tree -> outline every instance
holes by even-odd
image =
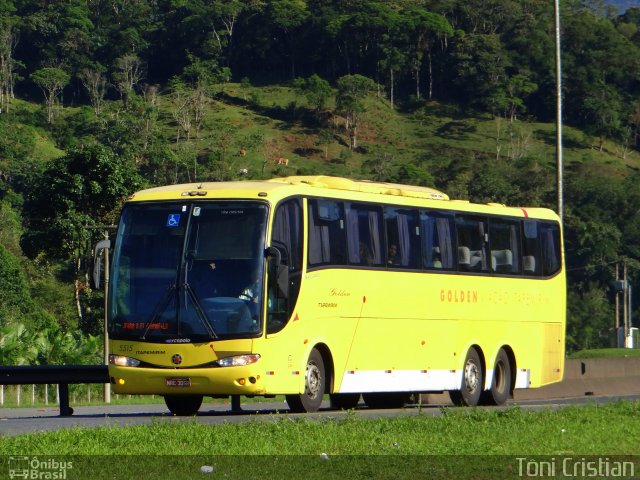
[[[326,161],[328,158],[328,152],[330,144],[335,141],[334,136],[334,132],[328,128],[324,128],[319,131],[318,135],[317,144],[324,146],[324,157]]]
[[[14,98],[15,70],[20,63],[15,60],[14,53],[18,38],[16,28],[19,19],[11,14],[15,13],[15,8],[11,2],[2,2],[0,5],[0,113],[8,111],[10,101]]]
[[[288,49],[288,55],[290,59],[291,71],[291,77],[295,79],[296,69],[296,54],[297,50],[296,39],[296,33],[304,24],[310,16],[306,1],[302,0],[273,0],[268,3],[267,13],[269,22],[277,29],[283,32]]]
[[[29,312],[32,300],[29,293],[27,281],[16,257],[11,254],[4,246],[0,244],[0,291],[2,292],[0,298],[0,324],[5,323],[8,311],[14,311],[19,315],[23,315]]]
[[[221,0],[212,3],[207,11],[206,19],[211,25],[212,36],[220,51],[225,51],[224,60],[224,64],[228,66],[232,53],[234,35],[236,22],[240,14],[244,11],[253,7],[244,1],[236,0]]]
[[[36,359],[38,354],[37,348],[34,344],[33,335],[23,324],[17,323],[5,325],[0,326],[0,365],[28,365],[33,363]]]
[[[301,94],[305,96],[308,102],[314,109],[317,114],[320,113],[333,93],[333,91],[328,81],[323,79],[314,73],[313,75],[306,79],[298,78],[294,81],[294,88]]]
[[[457,38],[452,56],[454,61],[453,82],[457,86],[461,101],[482,109],[494,112],[504,112],[508,104],[508,100],[506,91],[508,58],[498,35],[470,34]]]
[[[508,79],[507,86],[508,101],[509,105],[507,114],[511,122],[515,120],[518,112],[527,110],[526,109],[525,99],[537,89],[538,85],[533,82],[524,74],[517,74],[512,76]]]
[[[60,6],[54,8],[60,8],[59,23],[59,39],[57,39],[57,56],[71,72],[77,72],[91,62],[91,58],[94,53],[95,47],[94,42],[96,39],[93,33],[95,30],[95,26],[89,17],[91,13],[87,4],[88,3],[81,0],[71,0],[66,2],[61,2]],[[99,43],[101,39],[97,39]]]
[[[599,151],[603,151],[605,139],[617,139],[621,137],[622,125],[621,120],[622,103],[618,92],[614,87],[600,83],[599,88],[588,93],[583,105],[583,110],[584,114],[588,119],[587,125],[589,125],[588,130],[599,138]]]
[[[519,2],[515,0],[467,0],[462,2],[458,2],[456,6],[456,12],[460,18],[461,26],[468,32],[474,34],[486,34],[493,35],[505,30],[507,27],[518,15],[520,7]]]
[[[70,75],[62,69],[53,67],[46,67],[33,72],[30,77],[33,81],[40,87],[44,94],[46,102],[47,116],[48,123],[52,123],[54,116],[54,108],[63,89],[70,82]]]
[[[0,326],[18,322],[25,325],[30,329],[37,330],[52,322],[52,319],[45,314],[34,301],[31,295],[28,282],[17,257],[10,253],[4,246],[0,244]]]
[[[142,79],[144,75],[144,65],[142,61],[138,56],[131,54],[127,54],[117,59],[115,63],[116,70],[112,75],[116,86],[121,95],[125,100]]]
[[[636,60],[640,55],[640,49],[613,27],[610,20],[583,10],[567,17],[564,23],[563,66],[565,72],[571,72],[571,81],[565,82],[565,110],[570,122],[586,127],[599,137],[601,148],[604,138],[619,137],[623,121],[626,121],[630,112],[629,106],[637,95],[637,80],[640,76],[640,63]]]
[[[362,115],[366,110],[364,101],[366,97],[375,87],[375,83],[370,78],[355,74],[357,75],[347,75],[340,78],[337,83],[338,91],[336,98],[336,111],[346,117],[346,128],[349,139],[349,146],[352,151],[357,148],[357,128]]]
[[[88,67],[83,69],[79,72],[78,76],[87,91],[96,116],[100,116],[102,109],[102,105],[109,86],[109,82],[104,74],[106,70],[102,65],[98,64],[93,67]]]
[[[567,350],[572,351],[606,347],[610,346],[611,331],[614,315],[611,303],[607,297],[606,292],[601,286],[591,283],[583,289],[572,289],[568,290],[567,335]]]
[[[395,77],[397,72],[402,68],[406,61],[406,59],[401,50],[392,45],[382,48],[383,54],[382,64],[389,73],[389,96],[391,109],[394,109],[395,93],[395,87],[396,81]]]
[[[432,58],[432,50],[437,41],[442,41],[446,43],[446,38],[453,35],[453,28],[447,19],[441,15],[427,11],[422,8],[408,8],[403,14],[403,25],[406,25],[411,34],[414,39],[415,65],[416,93],[416,98],[421,98],[420,81],[420,72],[424,61],[425,53],[427,60],[428,82],[428,98],[431,99],[433,95],[434,80]]]
[[[228,158],[230,152],[236,141],[237,129],[225,122],[217,122],[212,132],[210,140],[212,151],[210,158],[212,171],[214,180],[219,181],[231,180],[235,174],[234,161]]]
[[[31,259],[43,254],[57,260],[71,262],[70,266],[74,274],[74,298],[79,320],[83,314],[82,295],[87,286],[84,274],[88,266],[83,263],[87,256],[87,249],[93,242],[100,226],[115,223],[120,205],[129,194],[140,188],[142,182],[132,162],[127,158],[116,155],[108,148],[98,144],[70,150],[66,155],[50,162],[42,175],[34,183],[24,203],[24,214],[28,227],[22,238],[22,248]]]
[[[184,132],[187,141],[189,141],[191,137],[191,132],[193,120],[191,105],[193,93],[187,85],[179,79],[174,78],[172,81],[173,107],[171,111],[172,115],[178,126],[176,134],[176,143],[179,143],[181,131]]]
[[[37,335],[34,342],[37,350],[37,355],[38,363],[46,365],[63,365],[67,364],[74,365],[93,365],[101,363],[102,339],[94,335],[83,336],[77,332],[65,332],[58,328],[54,327],[41,332]]]
[[[416,165],[412,163],[407,163],[400,166],[396,175],[392,179],[393,182],[430,187],[435,187],[435,179],[431,173],[424,167],[420,165]]]

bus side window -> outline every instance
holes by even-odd
[[[454,255],[455,247],[455,233],[453,217],[452,215],[437,213],[429,211],[420,211],[420,235],[422,247],[423,268],[430,270],[455,270],[457,255]]]
[[[308,263],[310,267],[325,265],[346,265],[346,244],[344,210],[342,202],[330,200],[322,200],[310,199],[308,203],[309,207],[309,244]]]
[[[282,266],[288,269],[288,290],[285,296],[278,294],[276,281],[270,281],[268,285],[267,306],[267,333],[275,333],[284,327],[292,314],[299,293],[301,280],[303,235],[302,228],[302,209],[300,200],[294,198],[278,206],[274,218],[272,233],[272,244],[284,246],[287,254],[282,259]]]
[[[520,228],[518,222],[497,218],[491,218],[489,224],[489,228],[491,263],[491,268],[492,272],[506,274],[516,274],[520,273]]]
[[[349,263],[353,265],[372,266],[379,266],[383,264],[383,238],[381,234],[381,208],[373,206],[351,203],[346,205],[345,211],[346,215],[348,255]]]
[[[560,270],[561,263],[560,250],[560,234],[559,225],[552,223],[541,222],[539,226],[540,234],[540,242],[542,253],[542,272],[544,276],[552,276]]]
[[[419,269],[420,249],[418,221],[417,211],[409,209],[395,208],[386,207],[385,210],[385,220],[387,244],[387,265],[393,267],[406,268]]]
[[[523,253],[522,262],[524,275],[532,275],[536,276],[540,274],[540,254],[538,238],[538,222],[534,220],[523,220],[523,240],[522,245]]]
[[[488,270],[487,253],[486,249],[488,237],[487,222],[485,218],[457,215],[456,218],[456,228],[459,258],[458,263],[461,271],[482,272]]]

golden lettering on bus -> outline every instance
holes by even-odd
[[[477,290],[448,290],[442,289],[440,293],[440,298],[441,302],[452,303],[478,303],[478,294]]]
[[[539,292],[520,291],[502,290],[495,290],[488,292],[488,302],[493,304],[512,305],[521,305],[526,306],[548,304],[550,299]]]
[[[339,289],[334,288],[330,289],[330,296],[348,297],[351,296],[351,293],[342,289]]]

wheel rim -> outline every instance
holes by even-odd
[[[464,373],[465,379],[465,385],[468,392],[472,394],[477,390],[479,381],[479,367],[473,362],[471,361],[466,364]]]
[[[321,383],[321,373],[319,367],[314,363],[310,363],[307,365],[306,378],[306,392],[308,396],[312,398],[316,398],[319,394],[320,387]]]

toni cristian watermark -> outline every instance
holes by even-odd
[[[604,457],[579,457],[568,456],[564,457],[548,457],[544,459],[523,457],[517,457],[517,472],[520,477],[527,478],[574,478],[578,479],[585,478],[635,478],[637,464],[627,459]]]

